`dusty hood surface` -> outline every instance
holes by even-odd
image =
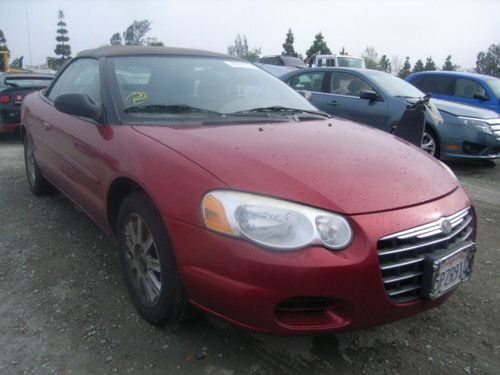
[[[431,103],[435,104],[438,109],[445,112],[458,116],[477,118],[484,119],[489,119],[498,118],[499,116],[496,112],[481,108],[462,104],[445,100],[431,99]]]
[[[248,124],[175,128],[163,126],[132,126],[138,131],[177,151],[209,171],[225,183],[229,188],[283,198],[347,214],[364,213],[399,208],[432,200],[449,193],[459,186],[457,180],[451,176],[439,162],[418,149],[386,133],[338,119],[286,123]]]

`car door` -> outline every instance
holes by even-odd
[[[67,67],[51,88],[47,95],[47,99],[51,104],[44,117],[45,134],[44,139],[50,150],[50,167],[48,171],[49,177],[56,185],[60,189],[81,207],[87,214],[96,219],[100,216],[100,210],[102,206],[103,188],[101,183],[104,175],[103,165],[101,157],[106,141],[103,135],[102,126],[92,120],[71,115],[58,111],[53,105],[54,100],[61,95],[69,93],[85,93],[95,104],[101,104],[100,79],[98,64],[97,60],[85,58],[76,60]]]
[[[359,97],[361,92],[365,90],[378,92],[377,90],[365,80],[358,76],[349,72],[331,71],[326,78],[327,92],[322,101],[322,106],[326,112],[341,117],[382,129],[386,130],[388,118],[388,108],[387,103],[380,94],[376,101]]]

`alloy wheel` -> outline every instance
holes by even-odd
[[[433,156],[437,155],[436,154],[436,142],[434,138],[430,133],[424,131],[421,144],[421,148],[428,153]]]
[[[143,219],[137,213],[131,213],[125,218],[124,227],[126,259],[130,276],[133,286],[144,305],[149,306],[153,306],[157,304],[161,293],[161,265],[157,247],[150,231]]]

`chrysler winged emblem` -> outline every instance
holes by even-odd
[[[447,219],[443,219],[441,223],[441,229],[444,234],[449,234],[452,230],[452,226],[451,222]]]

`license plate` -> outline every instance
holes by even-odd
[[[425,258],[424,265],[423,297],[433,300],[443,295],[455,287],[460,283],[468,279],[471,274],[473,261],[475,250],[475,244],[471,243],[452,251],[440,257],[430,254]]]

